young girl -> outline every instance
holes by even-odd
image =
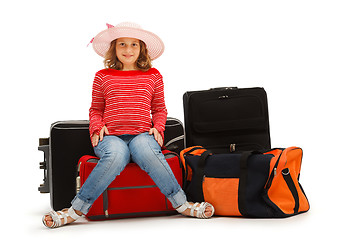
[[[98,163],[74,199],[71,208],[56,212],[52,211],[43,217],[43,222],[46,227],[53,228],[61,226],[74,221],[82,215],[87,214],[93,203],[129,162],[130,158],[149,174],[161,191],[169,200],[174,208],[180,213],[187,216],[195,216],[199,218],[210,218],[214,213],[214,209],[211,204],[204,202],[200,204],[187,202],[185,194],[178,183],[160,150],[163,142],[167,111],[164,100],[164,89],[162,76],[157,69],[152,68],[151,61],[159,57],[164,52],[164,44],[158,36],[132,23],[122,23],[116,26],[108,25],[108,29],[101,32],[92,40],[93,47],[96,53],[103,57],[105,68],[96,73],[93,85],[92,96],[92,102],[89,113],[90,119],[90,135],[95,154],[100,158]]]

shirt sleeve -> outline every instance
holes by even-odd
[[[164,87],[162,75],[158,73],[157,72],[156,77],[154,92],[153,97],[151,105],[151,110],[153,125],[153,127],[157,129],[158,131],[162,136],[164,138],[165,125],[167,118],[167,111],[165,103],[164,92]]]
[[[90,124],[89,128],[90,136],[93,136],[94,133],[99,135],[99,134],[101,130],[105,125],[103,121],[103,115],[105,107],[105,102],[101,85],[102,79],[102,75],[98,72],[95,76],[92,89],[92,101],[91,106],[89,110],[89,118]]]

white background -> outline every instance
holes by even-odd
[[[359,239],[359,209],[359,122],[360,36],[360,5],[358,1],[334,0],[270,1],[210,1],[188,0],[176,1],[124,1],[120,0],[114,1],[13,1],[0,2],[0,26],[1,86],[0,90],[1,128],[1,182],[1,236],[21,235],[26,239],[65,239],[72,237],[85,239],[114,238],[128,238],[187,239],[196,237],[215,239],[233,238],[270,239],[288,238],[295,239],[338,237],[345,239]],[[41,223],[41,216],[50,210],[50,194],[38,194],[37,188],[44,178],[37,165],[43,158],[43,154],[37,151],[38,137],[48,137],[51,123],[60,120],[87,119],[91,98],[91,87],[95,72],[103,67],[101,58],[87,44],[97,33],[106,28],[106,22],[115,25],[123,21],[132,21],[157,34],[162,38],[166,46],[163,56],[154,62],[154,66],[159,69],[164,78],[167,105],[170,116],[183,120],[182,96],[185,91],[227,86],[248,87],[264,87],[268,94],[272,147],[300,146],[304,151],[303,166],[300,180],[312,206],[308,213],[285,219],[262,219],[216,218],[209,220],[200,220],[178,216],[119,220],[88,223],[84,220],[70,226],[48,231]]]

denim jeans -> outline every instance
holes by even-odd
[[[146,132],[138,135],[105,136],[94,149],[95,153],[100,159],[95,167],[83,185],[78,193],[72,201],[72,207],[76,210],[80,210],[83,214],[87,214],[93,203],[103,192],[114,179],[118,175],[123,171],[125,167],[130,161],[130,157],[142,170],[146,171],[161,191],[169,200],[175,209],[186,202],[186,197],[184,192],[181,188],[167,163],[159,145],[153,136]]]

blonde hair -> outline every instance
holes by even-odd
[[[116,55],[116,39],[111,42],[111,43],[109,48],[104,57],[104,64],[105,68],[108,68],[118,70],[123,70],[123,64],[118,59]],[[152,67],[151,60],[148,54],[148,49],[147,51],[146,45],[143,41],[139,40],[140,46],[140,53],[138,58],[136,62],[136,65],[138,69],[145,72],[149,70]]]

